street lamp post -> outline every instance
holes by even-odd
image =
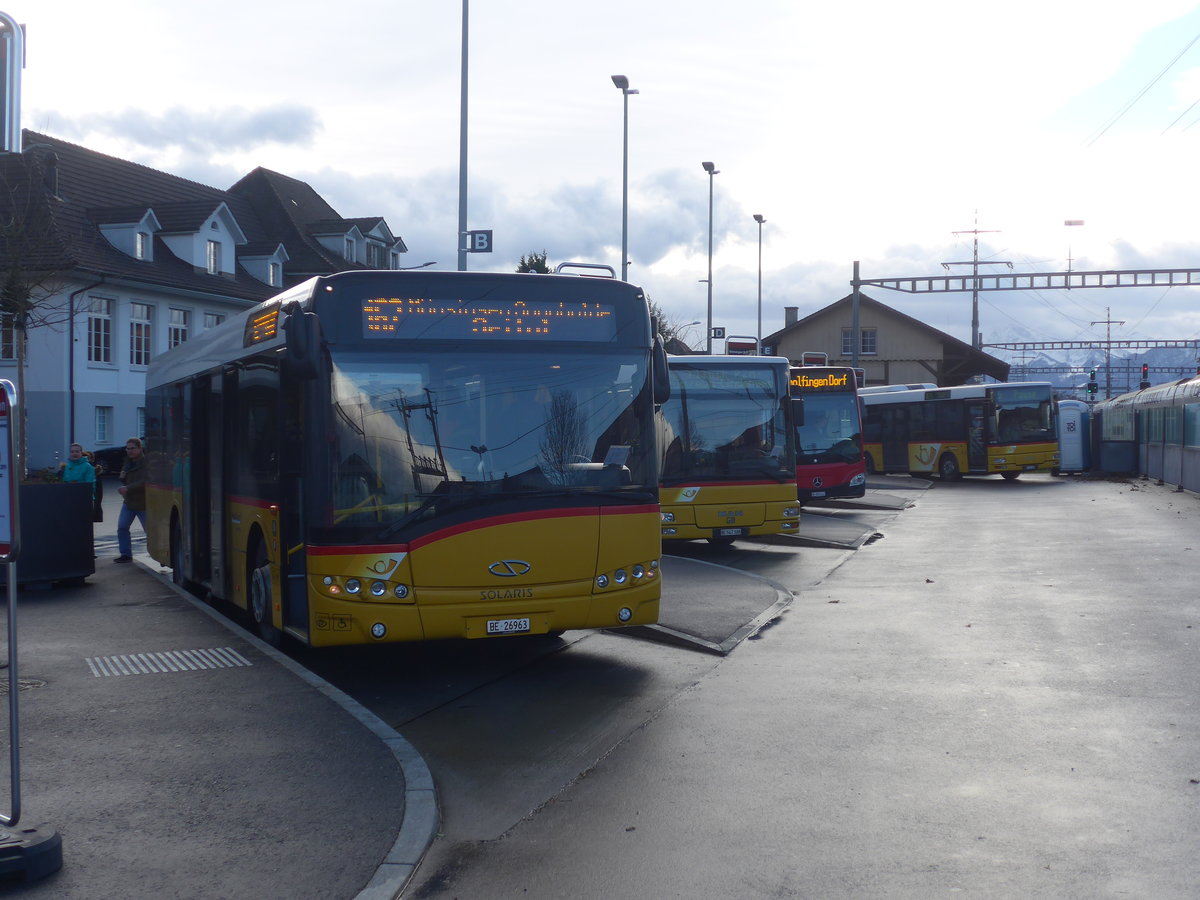
[[[711,161],[704,161],[702,166],[709,176],[709,210],[708,233],[708,266],[707,289],[707,325],[706,350],[707,354],[712,354],[712,322],[713,300],[712,270],[713,244],[713,176],[720,173]]]
[[[630,94],[639,94],[638,90],[629,88],[629,82],[627,76],[614,74],[611,78],[615,86],[623,92],[623,143],[622,166],[622,211],[621,250],[621,281],[627,281],[628,258],[627,220],[628,214],[628,98]]]
[[[766,220],[761,214],[753,214],[753,218],[758,224],[758,315],[756,339],[756,353],[762,356],[762,236],[762,227]]]

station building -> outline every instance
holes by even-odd
[[[864,370],[866,384],[932,383],[941,386],[961,385],[979,377],[1005,382],[1009,375],[1009,364],[979,350],[964,342],[860,293],[858,366]],[[852,294],[801,318],[798,307],[786,307],[784,328],[763,337],[764,352],[799,361],[806,352],[824,352],[832,366],[852,366],[854,344]]]

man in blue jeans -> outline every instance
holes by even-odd
[[[115,563],[128,563],[132,561],[132,544],[130,530],[135,518],[141,523],[144,532],[146,527],[145,473],[145,463],[143,445],[138,437],[127,439],[126,446],[127,459],[119,476],[122,483],[118,490],[124,499],[118,520],[117,531],[119,556],[115,559]]]

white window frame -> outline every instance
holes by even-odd
[[[175,347],[187,341],[190,334],[191,310],[176,308],[169,308],[168,339],[168,349]]]
[[[153,320],[154,308],[149,304],[131,301],[130,309],[129,340],[130,338],[129,359],[131,366],[142,367],[147,366],[153,353]],[[144,317],[138,314],[145,312]]]
[[[113,419],[113,406],[95,406],[94,411],[94,436],[96,445],[105,445],[111,443],[111,439]]]
[[[208,240],[206,243],[206,258],[207,272],[210,274],[219,274],[221,265],[221,242],[214,240]]]
[[[89,363],[104,365],[112,365],[114,360],[113,326],[115,301],[110,297],[90,296],[88,305],[87,328],[87,359]]]
[[[221,324],[225,319],[225,314],[206,312],[204,315],[204,326],[205,330],[213,328]]]

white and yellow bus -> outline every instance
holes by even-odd
[[[742,537],[797,532],[801,510],[796,493],[795,442],[788,382],[789,362],[781,357],[690,355],[668,357],[672,396],[660,409],[659,436],[661,471],[662,536],[664,540],[705,540],[724,545]]]
[[[477,273],[357,271],[312,279],[154,359],[147,379],[149,551],[180,583],[246,611],[265,638],[276,642],[285,634],[312,646],[503,636],[652,623],[658,618],[660,548],[654,410],[669,390],[661,345],[653,339],[647,304],[641,289],[611,278]]]
[[[868,472],[935,474],[948,481],[962,476],[999,474],[1007,479],[1015,479],[1025,472],[1050,472],[1060,467],[1060,452],[1051,384],[1023,382],[983,384],[938,388],[931,385],[873,386],[858,391],[863,405],[864,452]]]

